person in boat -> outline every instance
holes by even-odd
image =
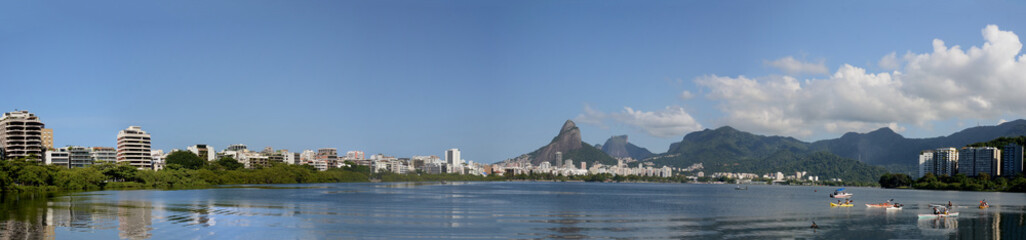
[[[983,207],[988,207],[988,203],[985,200],[985,199],[981,201],[980,200],[980,205],[981,209]]]
[[[950,200],[947,205],[948,205],[949,208],[953,207],[953,204]]]
[[[937,207],[933,207],[933,214],[940,214],[940,212]]]

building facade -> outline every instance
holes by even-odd
[[[69,154],[69,161],[70,167],[86,167],[92,165],[94,161],[90,153],[89,148],[77,146],[71,146],[67,147]]]
[[[195,154],[201,158],[207,161],[215,161],[216,155],[213,147],[205,144],[198,144],[191,146],[187,147],[187,150]]]
[[[1011,143],[1003,147],[1002,146],[1001,157],[1001,175],[1004,176],[1013,177],[1023,172],[1023,147],[1017,144]]]
[[[4,151],[4,157],[7,159],[25,157],[35,157],[35,161],[43,161],[45,149],[42,138],[42,132],[45,125],[40,121],[38,117],[27,111],[6,112],[0,119],[0,146]]]
[[[53,136],[53,129],[47,128],[43,128],[41,132],[42,133],[41,138],[42,136],[43,145],[44,149],[51,150],[49,149],[54,149]]]
[[[1001,157],[1001,150],[993,147],[964,147],[959,152],[958,172],[967,176],[979,176],[982,172],[996,177],[1001,171],[1000,167]]]
[[[130,127],[119,132],[117,138],[117,150],[116,159],[117,163],[127,163],[139,169],[153,169],[153,157],[151,154],[151,141],[150,134],[144,131],[138,126],[130,126]]]
[[[918,163],[918,178],[922,178],[924,176],[928,173],[936,173],[936,170],[934,160],[934,151],[930,150],[925,150],[920,153]]]
[[[463,161],[460,156],[461,154],[460,150],[456,148],[452,148],[445,152],[445,160],[447,165],[449,165],[448,173],[455,173],[462,174],[463,165]]]
[[[90,150],[90,154],[95,164],[110,163],[115,163],[117,159],[117,153],[116,148],[108,147],[91,147]]]
[[[44,163],[48,165],[52,165],[59,166],[67,168],[70,168],[69,153],[67,148],[60,148],[53,151],[47,151],[45,154]]]

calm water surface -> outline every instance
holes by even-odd
[[[87,192],[47,199],[23,200],[2,206],[4,215],[0,227],[0,238],[7,239],[234,239],[435,238],[499,238],[503,239],[568,238],[677,238],[732,239],[756,238],[868,239],[1026,239],[1026,194],[847,188],[855,194],[856,207],[832,208],[828,206],[830,187],[778,186],[750,186],[748,191],[734,190],[734,185],[498,182],[467,183],[360,183],[236,186],[232,188],[166,191],[148,190]],[[930,212],[929,203],[952,202],[965,205],[975,204],[984,198],[994,206],[989,209],[961,208],[958,218],[919,220],[917,214]],[[907,205],[904,210],[894,211],[865,207],[864,203],[882,202],[892,198]],[[817,230],[808,228],[814,220],[821,228]]]

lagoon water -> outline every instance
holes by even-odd
[[[211,189],[162,191],[158,190],[110,191],[77,193],[45,199],[25,199],[3,205],[0,238],[7,239],[299,239],[495,238],[504,239],[570,238],[661,238],[736,239],[794,238],[837,239],[1026,239],[1026,194],[848,188],[854,195],[856,207],[834,208],[828,207],[830,187],[752,185],[746,190],[734,190],[734,185],[515,182],[355,183],[235,186]],[[964,205],[976,204],[982,198],[991,203],[991,209],[959,208],[960,216],[947,219],[920,220],[916,214],[930,212],[929,203],[951,202]],[[881,202],[891,198],[906,205],[905,209],[896,211],[865,207],[865,203]],[[808,228],[814,220],[821,227],[817,230]]]

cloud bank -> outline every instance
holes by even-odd
[[[1005,114],[1026,114],[1026,56],[1019,56],[1022,45],[1017,35],[1009,31],[1003,31],[993,24],[982,29],[983,47],[974,46],[965,51],[959,46],[946,46],[942,40],[933,39],[933,52],[920,54],[908,53],[899,58],[895,53],[884,56],[878,64],[885,69],[897,69],[891,72],[871,73],[862,68],[844,64],[828,77],[800,81],[792,75],[749,78],[744,76],[730,77],[711,75],[696,78],[694,83],[708,90],[705,97],[718,102],[718,108],[726,115],[722,118],[728,125],[765,134],[808,136],[820,131],[835,132],[858,131],[862,132],[881,127],[890,127],[900,131],[900,124],[923,125],[936,120],[993,118]],[[770,63],[792,74],[811,71],[788,57]]]
[[[606,128],[605,121],[613,121],[624,124],[640,130],[652,136],[664,138],[683,136],[686,133],[702,129],[702,126],[688,113],[682,107],[667,107],[661,111],[656,111],[648,112],[634,109],[630,107],[624,107],[624,111],[615,113],[606,113],[592,109],[590,106],[585,106],[585,111],[574,119],[579,122],[586,123]]]

